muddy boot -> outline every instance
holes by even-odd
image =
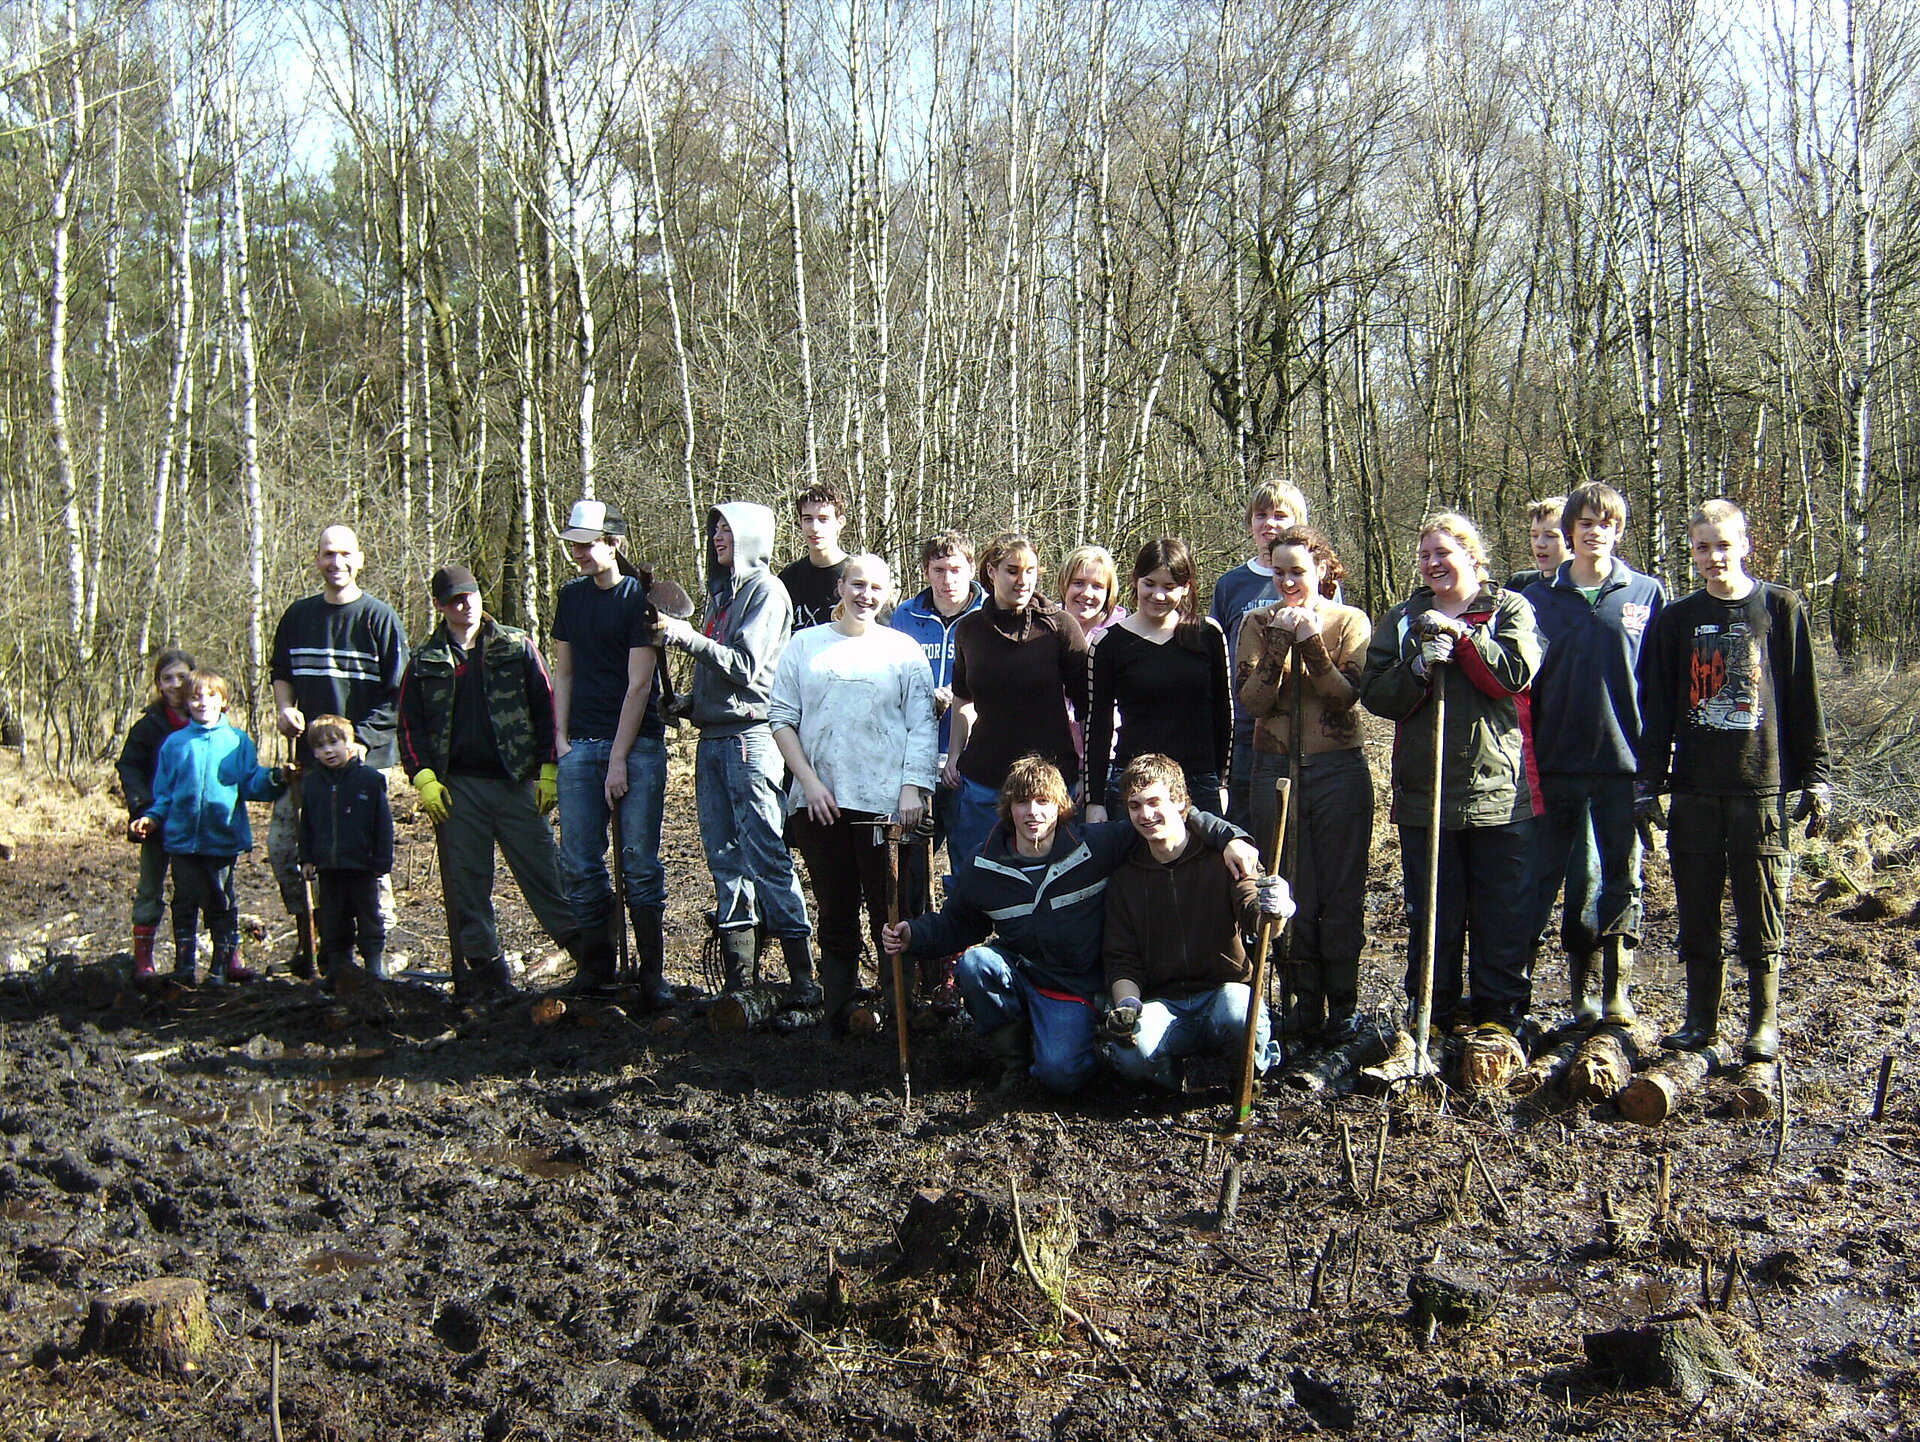
[[[1779,1047],[1778,1010],[1781,957],[1775,953],[1748,964],[1748,1029],[1743,1048],[1743,1060],[1749,1063],[1776,1061]]]
[[[382,982],[390,981],[391,977],[384,950],[374,952],[362,958],[362,964],[365,970],[372,979]]]
[[[1685,967],[1687,989],[1685,1022],[1682,1027],[1664,1038],[1663,1045],[1677,1050],[1700,1051],[1712,1046],[1719,1038],[1719,1016],[1725,983],[1726,970],[1724,960],[1716,958],[1710,961],[1686,960]]]
[[[134,925],[132,945],[133,965],[131,979],[136,986],[148,986],[156,980],[154,954],[157,928],[153,925]]]
[[[637,964],[637,978],[644,1006],[652,1012],[670,1009],[677,1000],[676,993],[664,976],[664,907],[634,904],[629,909],[634,938],[634,953]]]
[[[176,984],[187,987],[197,986],[197,929],[191,930],[177,930],[174,934],[174,961],[171,979]]]
[[[1351,1037],[1357,1024],[1360,963],[1358,957],[1347,960],[1324,962],[1322,969],[1322,984],[1327,1014],[1320,1038],[1327,1046],[1339,1045]]]
[[[846,1035],[850,1004],[858,985],[858,957],[847,957],[823,948],[819,956],[819,972],[822,985],[822,1004],[829,1033],[837,1036]]]
[[[985,1039],[1000,1069],[989,1095],[1000,1100],[1011,1099],[1024,1090],[1030,1077],[1032,1062],[1031,1040],[1026,1022],[1022,1019],[1008,1023],[987,1034]]]
[[[228,984],[239,985],[249,983],[257,979],[257,974],[241,961],[237,943],[230,943],[216,948],[208,979],[209,984],[216,986]]]
[[[1603,941],[1603,980],[1604,986],[1603,1019],[1607,1024],[1630,1025],[1638,1018],[1629,996],[1634,972],[1635,951],[1621,936],[1610,936]]]
[[[476,1002],[505,1001],[518,994],[512,978],[511,970],[503,955],[469,963],[468,968]],[[609,942],[608,952],[611,957],[611,946]]]
[[[311,911],[297,911],[292,914],[296,927],[296,940],[295,949],[287,962],[289,973],[297,979],[310,980],[316,976],[316,968],[313,918]]]
[[[755,928],[750,926],[721,930],[719,937],[723,973],[722,994],[730,994],[746,990],[754,978],[757,959],[757,934]]]
[[[613,942],[606,926],[596,925],[575,933],[568,948],[576,967],[574,978],[560,989],[561,995],[574,996],[607,995],[615,989],[617,961]],[[504,959],[494,958],[471,964],[475,979],[485,987],[485,975],[496,960],[504,967]]]
[[[1567,962],[1572,1019],[1575,1025],[1588,1026],[1600,1023],[1604,1014],[1602,1002],[1595,989],[1595,984],[1600,978],[1599,953],[1592,951],[1567,953]]]
[[[792,938],[781,938],[782,951],[789,978],[785,993],[785,1004],[790,1008],[810,1009],[821,1004],[824,994],[815,979],[815,967],[809,937]]]
[[[1323,991],[1323,965],[1316,957],[1290,960],[1282,968],[1282,977],[1286,990],[1286,999],[1282,1013],[1280,1031],[1281,1039],[1289,1053],[1311,1043],[1318,1037],[1326,1021],[1326,997]]]

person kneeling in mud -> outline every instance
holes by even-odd
[[[1105,892],[1105,974],[1111,1001],[1101,1028],[1101,1051],[1123,1076],[1178,1091],[1182,1084],[1181,1059],[1207,1051],[1237,1056],[1245,1038],[1250,1004],[1259,1006],[1254,1057],[1256,1072],[1263,1072],[1280,1059],[1266,1007],[1251,996],[1251,970],[1241,934],[1258,926],[1262,917],[1285,918],[1295,907],[1284,879],[1236,875],[1223,856],[1197,843],[1188,824],[1191,806],[1182,767],[1168,757],[1149,754],[1130,761],[1118,782],[1130,823],[1141,841],[1115,872]]]
[[[943,909],[883,929],[886,951],[936,957],[964,951],[954,973],[967,1010],[1002,1068],[995,1089],[1005,1097],[1030,1075],[1055,1094],[1073,1093],[1086,1084],[1098,1064],[1097,1038],[1105,983],[1102,955],[1102,907],[1107,881],[1139,843],[1132,823],[1119,821],[1074,826],[1074,806],[1059,768],[1031,753],[1012,764],[999,792],[998,823],[976,855],[958,866]],[[1244,832],[1217,817],[1194,812],[1188,823],[1202,843],[1220,849],[1235,876],[1258,876],[1258,855]]]

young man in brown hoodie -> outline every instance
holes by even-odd
[[[1104,956],[1110,1003],[1102,1028],[1102,1052],[1123,1076],[1177,1090],[1181,1083],[1175,1060],[1209,1050],[1233,1051],[1245,1034],[1251,997],[1250,969],[1241,936],[1264,916],[1286,917],[1294,907],[1286,882],[1277,876],[1236,881],[1218,853],[1193,841],[1186,822],[1190,804],[1182,768],[1167,757],[1147,754],[1129,763],[1119,787],[1135,830],[1145,842],[1112,876],[1106,890]],[[1264,1005],[1259,1017],[1256,1063],[1261,1072],[1280,1060]]]

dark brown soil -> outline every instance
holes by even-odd
[[[1203,1070],[1179,1102],[1105,1089],[1070,1104],[985,1105],[986,1059],[962,1029],[918,1039],[908,1110],[889,1041],[662,1032],[617,1008],[578,1008],[542,1027],[524,1003],[488,1015],[455,1012],[432,987],[404,985],[336,1006],[281,973],[241,991],[146,996],[125,985],[121,946],[132,860],[105,795],[73,803],[71,826],[36,826],[0,868],[0,954],[25,951],[32,969],[0,980],[0,1438],[268,1438],[270,1344],[281,1343],[280,1415],[287,1438],[1266,1438],[1335,1430],[1359,1437],[1901,1437],[1920,1408],[1920,1240],[1913,1223],[1920,1143],[1911,1056],[1917,932],[1796,904],[1786,995],[1790,1126],[1709,1115],[1730,1084],[1718,1081],[1657,1131],[1598,1108],[1450,1099],[1444,1112],[1352,1096],[1310,1105],[1265,1100],[1243,1141],[1219,1141],[1225,1069]],[[168,1380],[74,1351],[90,1299],[156,1275],[205,1283],[217,1339],[195,1376]],[[1701,1400],[1624,1389],[1589,1366],[1581,1339],[1720,1296],[1734,1256],[1732,1307],[1709,1320],[1751,1379],[1717,1376]],[[438,965],[440,919],[424,829],[403,824],[401,947],[418,966]],[[671,952],[676,980],[693,984],[708,882],[676,795]],[[1410,1318],[1408,1280],[1432,1261],[1492,1302],[1484,1320],[1428,1326]],[[1652,1015],[1677,1016],[1663,864],[1656,861],[1641,1003]],[[968,1189],[977,1226],[900,1251],[900,1228],[918,1191]],[[1403,949],[1392,855],[1376,858],[1374,995],[1396,990]],[[283,958],[288,942],[261,860],[242,864],[243,908],[269,921],[251,956]],[[1012,1184],[1042,1270],[1069,1254],[1051,1298],[1014,1264],[1006,1233]],[[1237,1159],[1244,1179],[1232,1226],[1215,1227],[1224,1168]],[[1884,1119],[1867,1119],[1885,1052],[1900,1058]],[[1565,986],[1557,965],[1538,981],[1543,1012]],[[523,949],[543,956],[516,906],[510,926]],[[1655,1215],[1661,1163],[1670,1165],[1670,1206]],[[1476,1145],[1487,1172],[1461,1185]],[[1602,1197],[1622,1220],[1607,1243]]]

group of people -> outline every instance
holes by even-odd
[[[382,770],[399,765],[435,829],[457,996],[510,993],[492,902],[496,846],[540,925],[575,958],[577,990],[635,987],[646,1006],[668,1007],[661,841],[669,719],[696,727],[696,803],[726,989],[753,984],[763,939],[777,942],[785,972],[784,1024],[849,1029],[869,949],[892,1007],[885,955],[913,958],[922,997],[956,995],[1002,1066],[1002,1082],[1075,1091],[1099,1069],[1177,1087],[1184,1057],[1252,1035],[1256,1063],[1344,1035],[1357,1013],[1374,802],[1363,711],[1394,722],[1392,797],[1414,936],[1434,906],[1433,1023],[1519,1046],[1556,899],[1577,1017],[1626,1021],[1640,914],[1640,834],[1668,791],[1688,1012],[1674,1044],[1705,1047],[1719,1037],[1721,892],[1730,884],[1752,990],[1746,1053],[1775,1052],[1788,791],[1803,793],[1796,820],[1824,822],[1826,753],[1805,609],[1791,592],[1748,578],[1746,519],[1724,500],[1695,511],[1688,534],[1704,590],[1677,604],[1618,555],[1626,506],[1613,488],[1593,484],[1533,508],[1534,571],[1496,584],[1474,524],[1452,512],[1421,523],[1415,589],[1375,624],[1343,600],[1344,568],[1293,486],[1262,484],[1244,510],[1252,556],[1216,580],[1206,613],[1190,547],[1165,536],[1141,545],[1126,576],[1100,546],[1070,552],[1047,591],[1035,543],[1009,531],[981,548],[946,530],[920,545],[921,591],[903,598],[885,559],[842,549],[848,505],[830,484],[804,490],[793,503],[806,554],[775,574],[776,513],[736,501],[708,512],[701,614],[693,620],[627,554],[626,518],[605,500],[579,500],[560,534],[579,574],[558,590],[547,649],[488,615],[473,571],[449,563],[429,583],[438,624],[412,652],[394,610],[359,589],[360,543],[345,525],[322,531],[314,560],[323,589],[289,607],[276,630],[270,673],[291,765],[268,769],[225,716],[226,682],[176,650],[155,659],[155,700],[130,732],[119,768],[142,863],[133,916],[135,977],[153,979],[163,876],[173,872],[174,976],[192,982],[201,919],[214,940],[209,981],[241,981],[232,864],[251,844],[245,803],[274,800],[268,854],[301,938],[290,965],[300,977],[384,976],[394,832]],[[1263,920],[1283,928],[1284,1009],[1274,1024],[1249,988],[1248,936]],[[1274,782],[1291,778],[1292,836],[1283,847]],[[691,659],[688,694],[674,690],[672,651]],[[932,860],[944,846],[948,866],[936,908]]]

